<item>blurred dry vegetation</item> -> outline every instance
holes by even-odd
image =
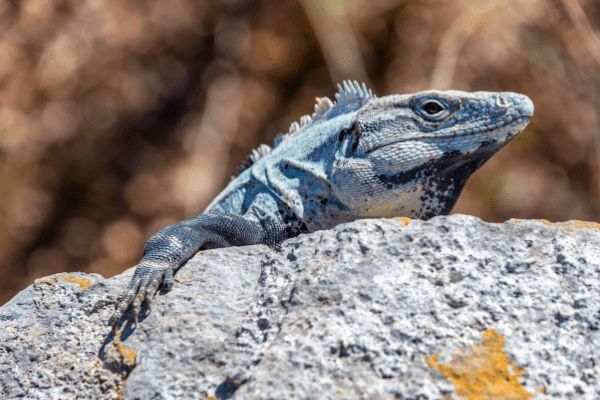
[[[596,0],[413,0],[293,1],[217,0],[0,0],[0,219],[0,305],[35,278],[60,271],[83,270],[111,276],[135,264],[146,238],[160,227],[199,213],[225,184],[251,148],[271,139],[301,115],[312,111],[314,96],[333,95],[336,82],[348,78],[366,81],[379,95],[428,89],[507,90],[528,94],[536,103],[536,115],[528,130],[488,163],[469,182],[454,212],[471,213],[491,222],[512,218],[599,219],[600,105],[600,1]]]

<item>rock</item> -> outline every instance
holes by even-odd
[[[363,220],[286,241],[279,253],[261,245],[201,252],[178,271],[173,291],[156,297],[151,313],[134,329],[125,332],[122,341],[115,341],[105,323],[112,312],[112,301],[128,282],[133,270],[107,280],[96,274],[57,274],[37,281],[0,308],[0,398],[111,398],[138,399],[189,398],[371,398],[436,399],[445,398],[600,398],[600,224],[577,222],[551,224],[546,221],[511,220],[503,224],[488,224],[474,217],[457,215],[424,221],[394,220]]]

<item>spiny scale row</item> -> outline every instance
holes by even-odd
[[[301,117],[299,121],[292,122],[286,134],[277,134],[273,142],[272,148],[276,147],[282,142],[304,127],[314,122],[327,120],[344,113],[356,110],[369,100],[375,98],[373,92],[363,83],[361,84],[356,81],[345,81],[337,85],[338,89],[335,95],[335,103],[327,97],[317,97],[313,115],[305,115]],[[251,152],[246,160],[238,170],[239,173],[270,153],[272,149],[270,146],[263,144]]]
[[[327,97],[316,98],[315,109],[313,115],[305,115],[301,117],[299,122],[293,122],[289,128],[287,134],[292,134],[312,122],[328,119],[326,115],[330,110],[334,111],[338,109],[346,111],[346,109],[356,109],[369,100],[374,98],[375,96],[371,90],[367,88],[365,84],[354,81],[347,81],[347,80],[337,85],[338,90],[335,96],[335,103]],[[341,113],[331,113],[335,116]]]

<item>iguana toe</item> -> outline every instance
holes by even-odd
[[[137,323],[138,317],[143,304],[149,307],[158,289],[162,288],[168,291],[172,285],[174,268],[167,263],[161,263],[152,261],[142,260],[142,262],[137,266],[132,279],[127,288],[119,296],[116,303],[115,311],[108,324],[115,329],[120,323],[133,318],[133,322]]]

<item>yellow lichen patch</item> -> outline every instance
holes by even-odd
[[[504,337],[492,328],[482,332],[482,343],[462,350],[461,352],[453,355],[450,363],[440,363],[437,355],[426,356],[426,361],[429,367],[438,371],[451,382],[458,397],[467,400],[484,400],[501,399],[520,400],[529,399],[534,396],[527,391],[519,381],[522,371],[511,362],[504,352]]]
[[[545,219],[539,219],[538,221],[546,225],[553,226],[561,228],[567,232],[571,232],[582,229],[593,229],[600,230],[600,223],[591,221],[573,220],[566,221],[560,222],[552,222]]]
[[[46,284],[50,286],[54,286],[56,283],[56,278],[44,277],[43,278],[35,279],[34,281],[34,285],[39,285]]]
[[[76,276],[65,273],[63,273],[58,276],[62,279],[62,280],[79,285],[80,288],[84,289],[88,289],[91,285],[91,281],[87,278],[78,277]]]
[[[136,358],[137,354],[134,350],[127,346],[123,345],[119,338],[115,338],[115,347],[121,358],[123,363],[132,369],[136,364]]]
[[[191,274],[186,274],[181,276],[180,276],[176,278],[178,281],[183,282],[190,282],[194,279],[193,278]]]
[[[411,221],[412,220],[408,217],[404,216],[401,216],[392,218],[394,220],[398,220],[404,223],[404,225],[409,225]]]

